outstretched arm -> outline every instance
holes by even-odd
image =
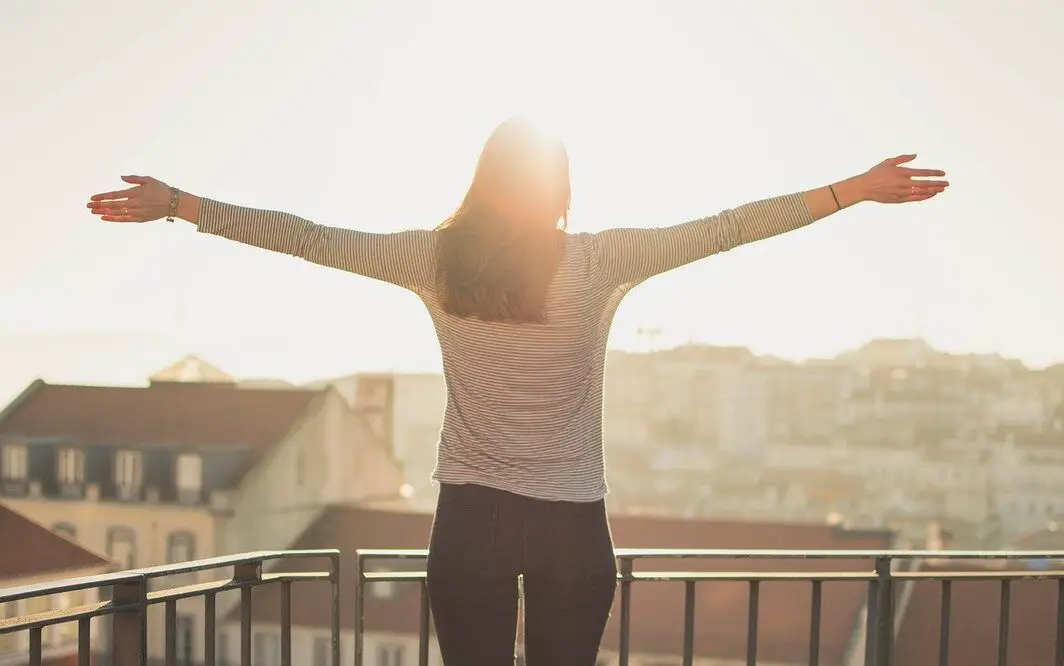
[[[797,229],[863,201],[898,203],[926,200],[943,191],[948,185],[947,181],[914,180],[916,178],[945,176],[943,171],[905,168],[900,165],[915,159],[915,154],[888,159],[862,175],[813,190],[754,202],[708,217],[669,227],[648,229],[624,228],[606,230],[594,236],[600,274],[610,284],[630,287],[653,276],[721,252]]]
[[[197,225],[199,231],[257,247],[302,258],[308,261],[398,285],[417,292],[427,289],[435,277],[435,237],[433,231],[417,230],[380,234],[319,225],[289,213],[238,206],[179,192],[154,179],[134,176],[122,178],[137,185],[126,190],[95,195],[88,206],[105,221],[122,222],[140,222],[169,217],[177,217]]]

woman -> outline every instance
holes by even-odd
[[[606,514],[601,409],[606,342],[614,312],[627,292],[652,276],[741,245],[797,229],[860,202],[902,203],[927,200],[947,188],[943,171],[905,168],[915,155],[890,158],[862,174],[825,187],[757,202],[676,226],[653,229],[616,228],[597,233],[565,233],[570,197],[568,157],[560,141],[540,136],[529,124],[513,119],[501,125],[487,141],[468,192],[455,213],[436,229],[379,234],[321,226],[287,213],[247,208],[186,194],[150,177],[125,176],[131,188],[93,196],[87,207],[108,222],[143,222],[180,216],[204,232],[402,286],[419,295],[430,313],[441,347],[448,396],[434,477],[441,487],[430,543],[428,585],[439,645],[447,666],[496,666],[513,663],[519,573],[525,575],[525,656],[529,666],[594,665],[614,596],[616,567]]]

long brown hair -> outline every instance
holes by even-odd
[[[564,251],[564,234],[571,198],[568,155],[561,140],[542,135],[531,123],[521,119],[511,119],[500,125],[489,137],[478,161],[472,184],[456,212],[439,226],[440,239],[437,266],[440,301],[445,311],[453,315],[495,322],[522,323],[543,323],[547,291]]]

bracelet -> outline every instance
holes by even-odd
[[[178,204],[181,191],[176,188],[172,187],[170,189],[170,196],[169,207],[166,219],[169,222],[174,222],[177,215]]]
[[[841,204],[834,189],[833,185],[829,185],[828,187],[837,206],[838,210],[842,210]]]

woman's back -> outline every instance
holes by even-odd
[[[611,319],[624,290],[600,279],[592,235],[566,235],[565,248],[547,293],[542,324],[520,324],[489,322],[448,314],[432,292],[423,297],[431,314],[441,346],[448,397],[439,443],[438,464],[434,479],[444,483],[476,483],[541,499],[580,501],[600,500],[606,490],[603,468],[601,411],[605,352]]]

